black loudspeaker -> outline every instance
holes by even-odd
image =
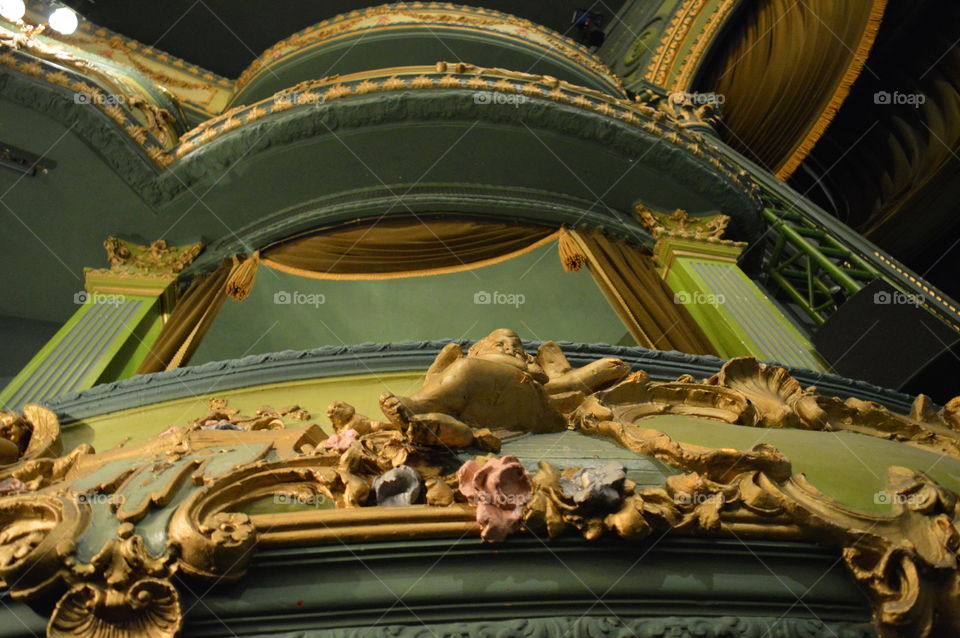
[[[838,374],[851,378],[864,380],[882,387],[897,389],[912,395],[925,393],[941,404],[960,393],[960,333],[926,310],[919,295],[906,295],[882,280],[875,280],[847,300],[815,333],[812,340],[816,348]]]

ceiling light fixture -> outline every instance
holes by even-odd
[[[23,0],[0,0],[0,16],[12,22],[17,22],[21,20],[25,13],[26,8]]]
[[[53,11],[50,15],[48,21],[50,27],[54,30],[64,35],[72,34],[76,29],[78,25],[78,21],[77,14],[72,10],[64,6]]]

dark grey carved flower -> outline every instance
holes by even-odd
[[[200,429],[205,430],[238,430],[242,432],[243,428],[227,421],[221,421],[219,422],[200,426]]]
[[[412,505],[419,499],[423,486],[422,478],[417,471],[406,465],[400,465],[386,472],[374,480],[372,486],[378,506],[395,506]]]
[[[624,484],[626,477],[626,469],[621,463],[611,462],[591,469],[580,469],[570,477],[561,477],[560,483],[564,496],[580,505],[601,510],[608,510],[618,506],[623,497]]]

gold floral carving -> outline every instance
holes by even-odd
[[[745,246],[745,243],[721,239],[731,219],[726,215],[717,215],[701,217],[691,217],[686,211],[679,209],[670,214],[660,213],[649,209],[641,204],[636,204],[635,209],[643,225],[655,239],[670,238],[679,238],[735,246]]]
[[[922,396],[907,417],[863,401],[827,399],[793,379],[784,369],[743,358],[728,361],[716,375],[698,382],[688,374],[670,382],[655,381],[611,358],[574,369],[554,343],[546,343],[534,357],[511,330],[497,330],[465,353],[456,345],[445,347],[427,372],[423,388],[407,397],[381,396],[382,420],[365,417],[342,401],[327,410],[335,433],[329,437],[316,426],[288,430],[286,422],[310,419],[302,408],[262,408],[248,417],[213,399],[207,414],[138,445],[97,453],[84,445],[61,457],[22,458],[0,473],[0,578],[15,598],[59,601],[50,609],[49,636],[175,636],[183,614],[173,575],[228,582],[241,579],[256,548],[478,534],[494,541],[513,529],[551,539],[571,531],[592,539],[608,533],[635,540],[655,532],[816,541],[840,551],[848,570],[868,591],[880,636],[941,636],[960,631],[960,604],[956,598],[960,541],[958,497],[919,472],[891,467],[888,490],[895,506],[889,515],[853,512],[808,484],[777,449],[762,443],[749,450],[704,447],[677,441],[657,429],[655,416],[672,414],[761,428],[847,429],[957,456],[957,399],[939,410]],[[516,434],[566,429],[604,437],[682,470],[660,486],[640,487],[628,479],[621,465],[556,468],[544,462],[531,478],[515,458],[481,457],[463,464],[460,450],[494,451]],[[150,510],[173,508],[161,551],[149,549],[137,526]],[[280,497],[298,507],[273,513],[246,513],[250,506]],[[57,420],[33,407],[21,418],[55,433]],[[498,497],[511,497],[510,509],[497,518]],[[483,525],[510,523],[488,534],[476,513],[487,510]],[[87,543],[87,561],[77,557],[79,543]],[[97,511],[99,535],[90,525]]]
[[[691,93],[679,91],[664,95],[650,89],[643,89],[635,97],[636,101],[664,114],[684,127],[693,130],[707,128],[716,130],[721,118],[720,107],[717,96],[709,93]],[[701,148],[697,145],[693,152],[697,152]]]

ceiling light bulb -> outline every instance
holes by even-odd
[[[13,22],[19,21],[25,15],[25,5],[23,0],[0,0],[0,16],[1,16]]]
[[[62,6],[51,13],[48,20],[50,27],[61,34],[68,35],[74,32],[78,25],[78,21],[76,13],[70,9]]]

